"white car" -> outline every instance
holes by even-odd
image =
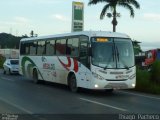
[[[19,59],[6,59],[3,65],[4,73],[4,74],[9,73],[7,74],[19,73]]]

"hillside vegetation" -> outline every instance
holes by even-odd
[[[5,33],[0,33],[0,47],[1,49],[10,48],[18,49],[19,47],[19,43],[22,38],[26,37],[27,36],[19,37],[9,34]]]

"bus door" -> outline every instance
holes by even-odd
[[[88,37],[84,36],[83,36],[81,37],[80,38],[80,49],[79,56],[79,60],[82,64],[88,68],[89,66],[89,61],[88,50],[89,46]]]
[[[81,80],[84,81],[86,81],[82,83],[85,84],[82,86],[86,86],[87,85],[86,82],[87,72],[87,68],[89,68],[89,63],[88,48],[89,46],[88,37],[84,36],[81,36],[80,39],[80,45],[79,50],[80,48],[79,53],[79,60],[80,64],[79,67],[81,68],[79,72],[80,72],[81,76]]]

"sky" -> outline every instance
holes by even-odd
[[[84,30],[112,31],[112,25],[111,23],[112,19],[106,17],[101,21],[99,17],[102,9],[105,4],[101,3],[96,5],[88,6],[89,0],[0,0],[0,33],[10,33],[17,36],[21,36],[26,34],[30,35],[31,30],[33,30],[35,34],[38,34],[38,36],[58,34],[61,33],[66,33],[71,32],[72,6],[72,2],[75,1],[80,2],[84,2]],[[140,9],[134,8],[135,13],[135,17],[131,19],[129,11],[124,8],[118,7],[117,10],[121,15],[121,17],[117,19],[118,23],[116,30],[118,32],[125,33],[129,35],[132,39],[142,42],[140,43],[142,50],[146,50],[156,48],[160,48],[160,10],[159,6],[160,4],[160,0],[145,0],[137,0],[140,4]]]

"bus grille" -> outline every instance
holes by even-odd
[[[124,83],[110,83],[106,85],[105,88],[110,89],[124,89],[128,88],[128,85]]]
[[[127,79],[105,79],[108,81],[127,81]]]

